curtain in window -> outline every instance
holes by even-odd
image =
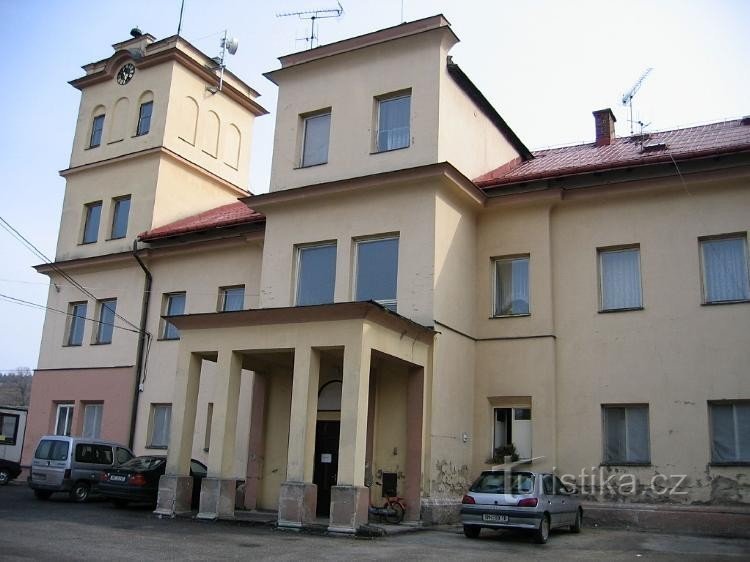
[[[642,307],[639,256],[639,249],[628,249],[630,250],[606,251],[600,253],[601,283],[602,301],[601,306],[602,310],[612,310]]]
[[[750,291],[746,253],[746,238],[734,238],[732,239],[708,240],[701,243],[703,251],[705,302],[715,302],[745,300],[750,298]]]
[[[604,461],[610,463],[646,463],[650,460],[649,443],[648,409],[644,407],[608,407],[604,409],[605,423],[605,440]]]
[[[730,404],[714,404],[710,405],[711,413],[712,437],[712,461],[717,462],[750,461],[750,404],[746,403]]]
[[[89,404],[85,406],[84,414],[83,437],[98,439],[100,434],[103,406],[102,404]]]
[[[605,422],[605,443],[604,460],[609,463],[618,462],[623,462],[626,458],[626,440],[625,417],[625,408],[604,408]]]
[[[407,147],[410,143],[410,95],[397,98],[380,101],[379,106],[378,137],[378,151],[390,150]]]
[[[168,446],[169,438],[171,415],[171,406],[164,405],[154,407],[153,420],[153,427],[151,445],[154,446]]]
[[[647,408],[626,408],[626,415],[627,437],[627,454],[626,458],[628,462],[644,463],[649,462],[649,437],[648,414]]]
[[[305,119],[305,124],[303,150],[302,166],[309,166],[317,164],[322,164],[327,162],[330,136],[330,114],[325,114]]]
[[[500,260],[496,262],[496,294],[495,315],[529,314],[529,258],[514,259]]]

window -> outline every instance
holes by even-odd
[[[750,275],[748,269],[747,246],[747,238],[745,234],[737,236],[700,240],[703,275],[703,302],[707,304],[716,303],[724,303],[750,300]]]
[[[112,339],[114,324],[117,299],[107,299],[98,301],[99,314],[98,315],[98,323],[95,342],[97,344],[108,344],[112,342]]]
[[[502,258],[494,260],[495,272],[495,291],[494,316],[529,315],[529,256],[524,256],[516,257]]]
[[[327,163],[329,146],[331,114],[329,113],[315,115],[303,118],[304,129],[303,134],[303,145],[301,162],[301,166],[304,167]]]
[[[0,445],[16,445],[17,433],[19,422],[19,416],[14,414],[4,413],[0,413]]]
[[[300,306],[332,303],[334,299],[334,291],[336,270],[336,257],[337,245],[333,243],[302,247],[298,247],[296,305]]]
[[[94,117],[92,127],[89,146],[91,148],[98,147],[101,143],[105,115],[101,114]]]
[[[640,258],[639,247],[631,247],[622,249],[599,250],[600,298],[600,311],[629,310],[642,308]]]
[[[147,134],[149,132],[152,114],[153,104],[152,100],[141,104],[139,112],[139,116],[136,135],[138,136]]]
[[[63,461],[67,460],[70,442],[61,440],[51,439],[42,439],[39,443],[34,455],[34,458],[42,460],[50,460]]]
[[[95,202],[85,205],[85,219],[82,243],[85,244],[97,242],[102,206],[102,201]]]
[[[82,436],[87,438],[98,439],[101,435],[101,425],[103,409],[103,404],[86,404],[84,407],[84,419]]]
[[[154,448],[167,448],[169,441],[169,437],[171,417],[171,404],[152,404],[151,421],[151,437],[149,443],[149,447]]]
[[[604,431],[604,464],[648,464],[650,460],[649,419],[647,404],[638,406],[602,406]]]
[[[57,409],[55,428],[55,435],[70,436],[71,434],[73,412],[74,408],[73,404],[58,404]]]
[[[356,301],[373,300],[393,311],[397,309],[397,289],[398,253],[399,237],[377,239],[357,241]]]
[[[131,196],[125,196],[113,200],[114,202],[111,235],[112,239],[124,238],[127,234]]]
[[[164,297],[164,314],[167,316],[172,316],[184,314],[186,295],[183,291],[182,293],[176,293],[166,294]],[[163,325],[162,338],[165,339],[179,339],[179,330],[171,323],[165,320]]]
[[[204,451],[209,451],[212,425],[213,411],[213,403],[208,402],[207,408],[206,429],[204,439]]]
[[[224,287],[220,289],[220,294],[219,311],[234,311],[243,310],[244,306],[244,297],[245,285],[238,285],[240,286],[228,287]]]
[[[69,306],[68,334],[66,340],[66,344],[69,346],[82,346],[87,308],[87,302],[79,302],[77,303],[71,303]]]
[[[87,443],[80,443],[76,445],[75,452],[75,461],[81,463],[107,465],[111,465],[113,461],[113,450],[112,446]]]
[[[492,458],[501,463],[506,455],[512,455],[513,450],[522,459],[532,457],[532,412],[530,407],[495,407],[494,412],[493,445]]]
[[[723,402],[709,403],[709,408],[711,429],[712,463],[750,463],[750,401],[740,401],[738,402]]]
[[[408,147],[410,143],[410,94],[406,94],[378,100],[378,115],[376,148],[378,152],[393,150]]]
[[[123,464],[129,461],[134,458],[132,453],[126,449],[121,447],[117,447],[116,450],[115,457],[118,464]]]

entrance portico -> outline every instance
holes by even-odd
[[[340,421],[335,483],[330,489],[330,531],[351,533],[367,521],[369,501],[378,499],[379,483],[366,488],[385,472],[397,474],[399,494],[406,498],[407,519],[418,520],[424,465],[425,413],[429,405],[424,391],[430,378],[433,331],[369,302],[189,315],[168,319],[182,331],[172,410],[172,422],[166,474],[161,479],[157,512],[166,515],[189,511],[192,483],[189,472],[202,360],[217,361],[208,472],[202,483],[199,518],[230,518],[234,516],[237,474],[246,474],[242,508],[278,509],[278,526],[298,528],[314,522],[318,506],[317,487],[314,483],[316,428],[319,418],[318,396],[322,385],[339,378],[341,383]],[[236,435],[240,384],[253,384],[250,431],[248,437]],[[249,439],[247,467],[233,467],[236,439]]]

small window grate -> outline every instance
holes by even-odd
[[[397,473],[389,472],[382,472],[382,497],[392,497],[397,496]]]

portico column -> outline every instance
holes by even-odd
[[[320,358],[318,351],[307,346],[295,348],[287,464],[287,477],[280,489],[278,526],[297,528],[314,521],[316,512],[317,494],[316,486],[312,484],[314,461],[315,438],[317,414],[317,398],[319,382]]]
[[[367,523],[369,502],[369,490],[364,487],[365,466],[367,443],[367,428],[369,397],[370,364],[371,350],[363,340],[345,348],[343,364],[343,378],[341,408],[341,420],[337,485],[332,488],[332,500],[329,530],[333,532],[352,533],[360,526]]]
[[[405,518],[409,521],[418,521],[421,517],[421,491],[423,456],[423,437],[424,367],[416,367],[409,370],[407,385],[407,428],[406,477],[404,494],[406,506]]]
[[[198,396],[202,357],[193,353],[180,351],[174,385],[171,413],[169,447],[165,474],[160,478],[156,514],[170,516],[180,513],[191,511],[191,503],[193,482],[189,472]]]
[[[265,440],[265,409],[267,384],[265,375],[254,371],[248,444],[248,455],[246,473],[244,500],[244,509],[253,510],[257,508],[260,481],[262,474]]]
[[[202,481],[198,519],[234,518],[236,483],[234,470],[236,431],[242,363],[242,356],[230,349],[221,349],[219,353],[215,381],[213,414],[208,462],[208,475]]]

